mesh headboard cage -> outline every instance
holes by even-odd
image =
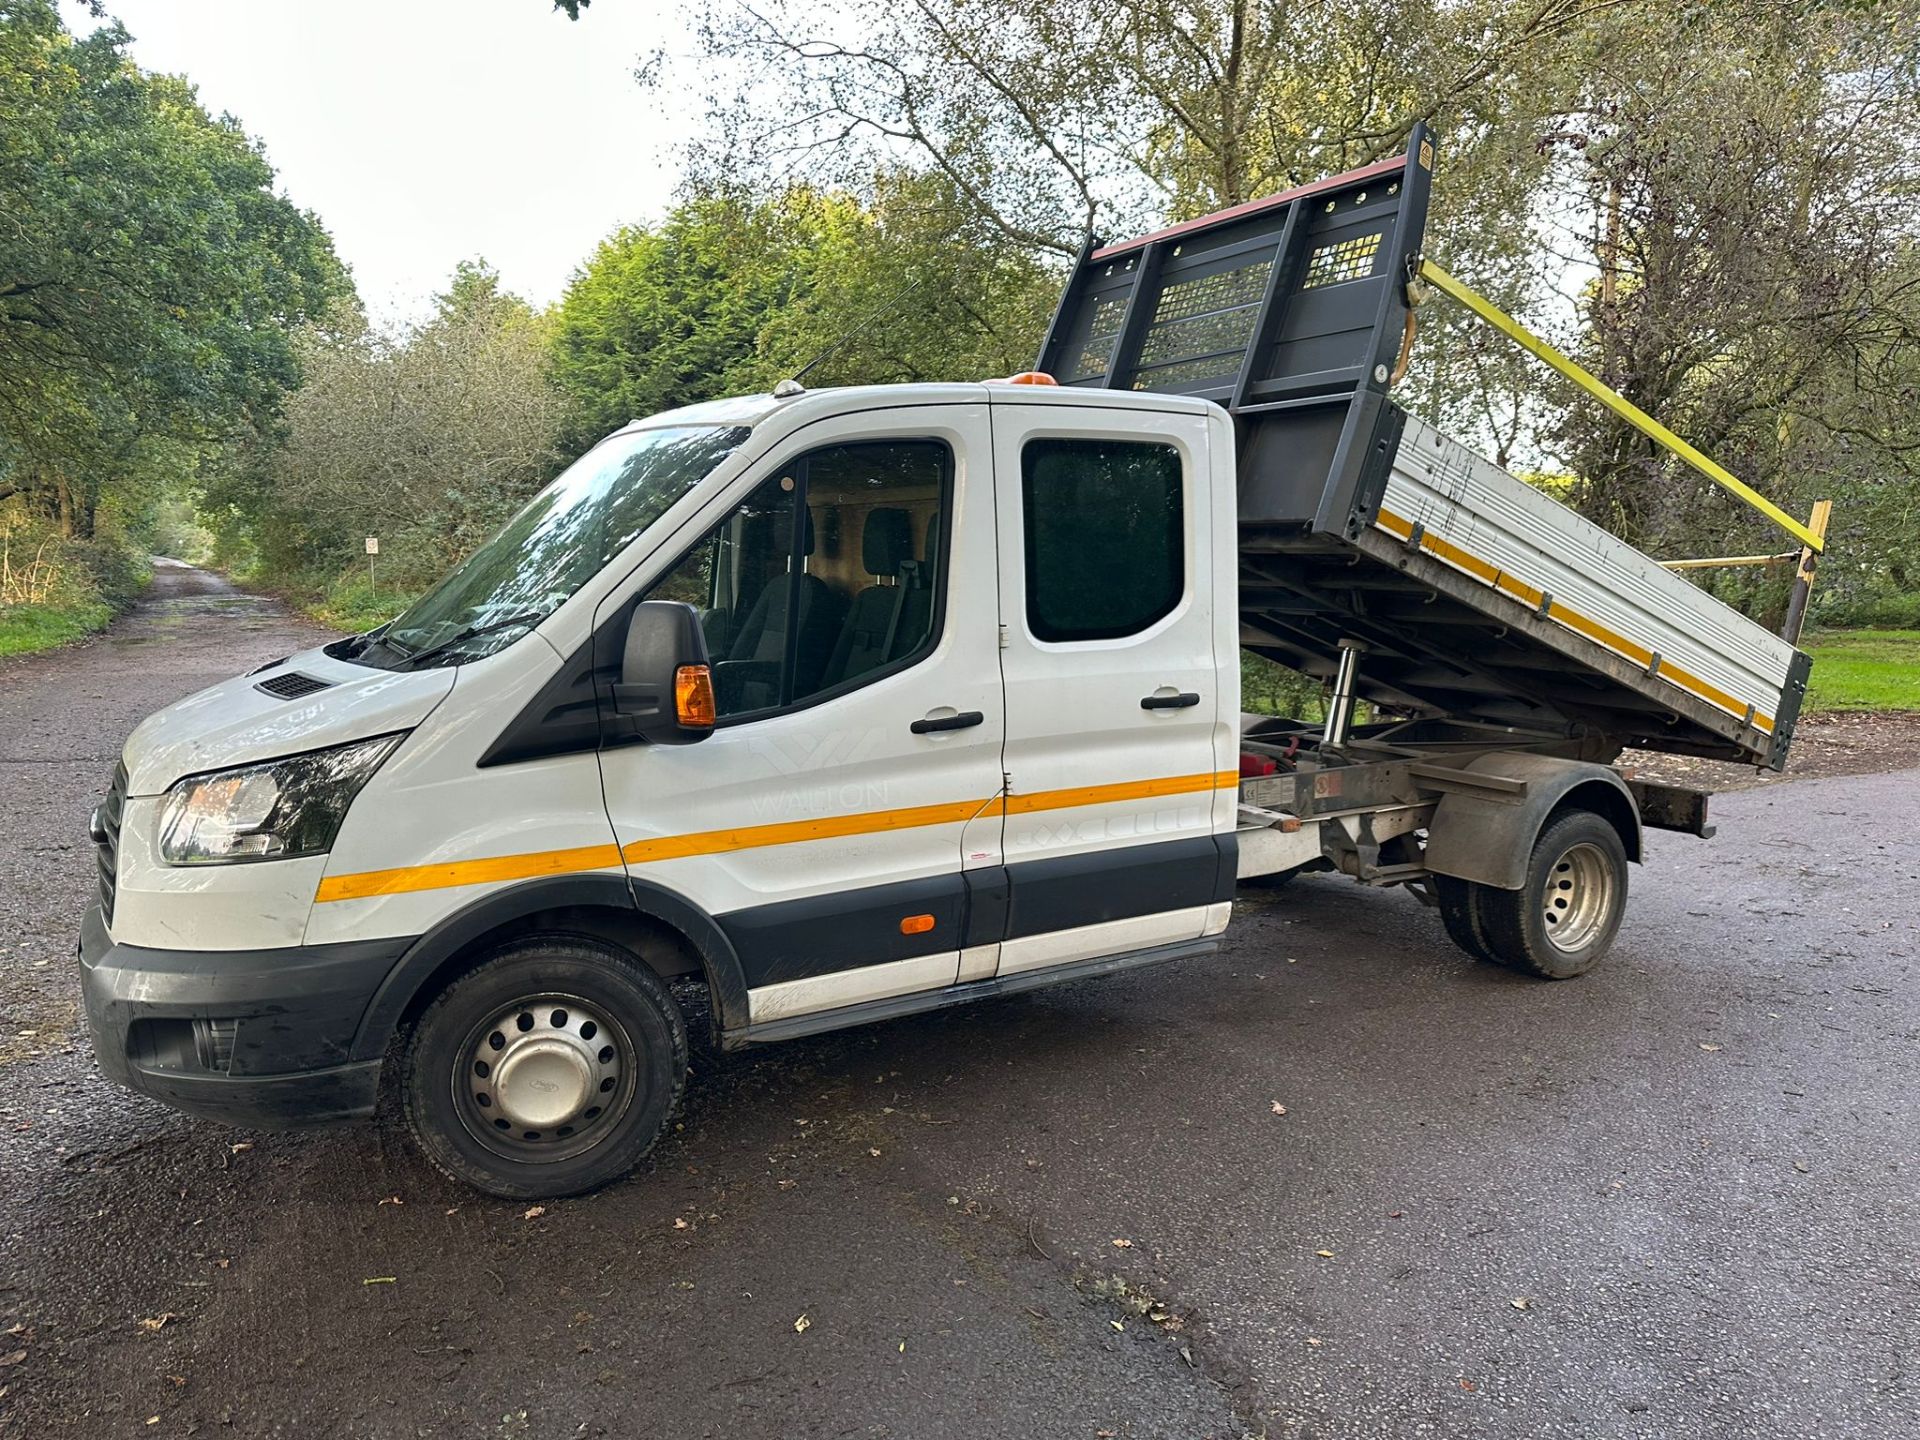
[[[1355,514],[1357,472],[1398,414],[1384,402],[1409,312],[1406,287],[1418,262],[1427,214],[1435,147],[1423,126],[1414,129],[1407,154],[1115,245],[1091,242],[1078,258],[1036,364],[1065,386],[1179,393],[1217,401],[1243,420],[1242,521],[1292,523],[1348,536],[1369,518]]]

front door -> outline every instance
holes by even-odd
[[[1198,413],[1079,408],[1011,401],[993,404],[1007,738],[1004,851],[1009,892],[1000,975],[1197,939],[1222,927],[1232,879],[1230,735],[1216,676],[1238,657],[1216,657],[1213,566],[1234,559],[1213,554],[1207,419]]]
[[[667,888],[715,917],[744,966],[752,1025],[948,985],[958,973],[965,913],[963,854],[977,867],[998,865],[1000,764],[1004,719],[996,646],[993,500],[986,405],[897,408],[811,425],[728,491],[693,541],[641,593],[698,607],[713,668],[720,724],[711,738],[690,746],[631,746],[601,755],[609,813],[633,882]]]

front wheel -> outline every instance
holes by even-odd
[[[1496,961],[1516,970],[1549,979],[1570,979],[1587,971],[1611,946],[1624,915],[1628,884],[1626,851],[1618,833],[1608,821],[1591,811],[1570,811],[1548,824],[1535,841],[1524,885],[1517,891],[1475,886],[1476,912],[1484,942]]]
[[[680,1099],[687,1072],[687,1038],[681,1010],[653,971],[621,949],[580,936],[541,936],[513,942],[453,982],[429,1006],[411,1033],[401,1063],[404,1104],[411,1130],[427,1157],[448,1176],[507,1199],[548,1198],[589,1191],[627,1174],[655,1143]]]

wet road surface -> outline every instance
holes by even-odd
[[[1471,964],[1411,897],[1317,877],[1241,904],[1226,951],[1213,959],[727,1057],[700,1050],[681,1125],[631,1182],[535,1212],[459,1190],[423,1166],[395,1124],[286,1135],[238,1133],[182,1117],[99,1081],[77,1027],[71,934],[93,884],[83,827],[127,730],[152,707],[319,638],[320,632],[202,572],[167,568],[142,606],[92,643],[0,669],[0,1311],[0,1433],[11,1436],[1234,1437],[1911,1437],[1920,1432],[1920,1102],[1920,844],[1910,823],[1920,772],[1801,781],[1723,798],[1714,842],[1655,834],[1616,953],[1583,981],[1544,985]]]

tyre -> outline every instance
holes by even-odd
[[[583,937],[552,935],[516,940],[452,982],[427,1008],[410,1034],[401,1058],[402,1099],[410,1130],[430,1161],[448,1176],[505,1199],[546,1198],[583,1193],[626,1175],[657,1141],[682,1096],[688,1065],[685,1020],[665,985],[643,962],[614,946]]]
[[[1272,891],[1287,887],[1301,874],[1304,867],[1298,867],[1293,869],[1273,872],[1256,876],[1245,877],[1240,883],[1256,888]]]
[[[1552,819],[1536,840],[1522,889],[1511,891],[1479,887],[1476,909],[1488,947],[1496,961],[1524,973],[1552,979],[1570,979],[1587,971],[1611,946],[1623,917],[1628,885],[1626,852],[1617,832],[1604,817],[1579,809]]]
[[[1500,963],[1496,958],[1487,939],[1484,922],[1479,911],[1480,893],[1485,887],[1451,876],[1435,874],[1431,876],[1435,900],[1448,936],[1457,947],[1473,958],[1484,963]]]

